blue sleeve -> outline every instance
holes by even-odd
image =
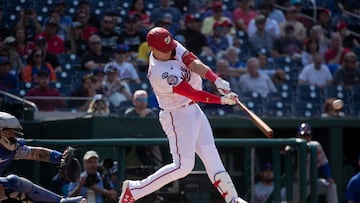
[[[330,178],[331,176],[331,170],[329,164],[328,163],[320,167],[320,169],[325,177],[326,178]]]

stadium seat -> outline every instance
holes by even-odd
[[[296,101],[300,101],[299,102],[304,101],[317,102],[321,102],[319,103],[324,102],[322,89],[318,88],[317,86],[311,85],[297,85],[296,88]]]
[[[296,102],[292,104],[292,115],[295,117],[320,117],[322,112],[322,103],[318,102],[310,101],[299,101],[301,102]]]
[[[351,90],[351,94],[352,102],[360,102],[360,85],[356,85],[352,87]]]
[[[324,95],[324,99],[331,98],[331,97],[336,98],[342,99],[345,104],[347,104],[351,103],[351,94],[350,90],[347,89],[342,87],[342,86],[331,85],[329,86],[325,86],[323,90]]]
[[[280,101],[269,101],[264,104],[264,116],[273,117],[287,117],[292,115],[292,112],[291,103],[289,103],[282,101],[278,100]]]

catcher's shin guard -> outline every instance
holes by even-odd
[[[214,178],[215,182],[213,184],[217,189],[220,193],[227,203],[234,203],[237,201],[238,197],[238,195],[233,183],[228,173],[226,172],[219,172],[221,173],[217,173]]]
[[[11,175],[6,176],[7,181],[7,186],[9,187],[15,192],[25,193],[30,200],[36,202],[53,202],[55,203],[60,202],[61,198],[62,197],[50,191],[39,186],[24,178],[16,175],[11,174]]]

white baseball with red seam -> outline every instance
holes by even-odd
[[[344,104],[342,100],[341,99],[337,99],[332,102],[332,107],[334,110],[338,110],[342,109],[342,108]]]

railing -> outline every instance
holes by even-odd
[[[36,113],[38,110],[38,108],[36,104],[35,103],[25,99],[9,93],[2,90],[0,90],[0,93],[8,97],[18,101],[27,105],[31,106],[34,110]]]
[[[244,160],[244,175],[247,188],[250,188],[246,192],[246,197],[253,197],[254,158],[254,150],[258,147],[271,147],[273,152],[274,187],[274,191],[271,198],[276,202],[280,202],[280,191],[283,184],[281,184],[281,170],[280,166],[281,162],[281,150],[284,146],[288,145],[298,148],[299,160],[300,178],[300,192],[300,202],[306,202],[306,160],[308,149],[306,141],[299,139],[292,138],[284,139],[276,139],[256,138],[252,139],[248,138],[240,139],[216,138],[215,141],[218,147],[241,147],[245,149]],[[90,146],[94,147],[107,146],[117,146],[116,150],[119,158],[118,163],[118,172],[119,180],[124,180],[126,166],[125,155],[125,146],[132,146],[155,145],[164,145],[168,144],[168,140],[163,138],[116,138],[112,139],[46,139],[30,139],[26,140],[29,145],[48,146],[65,146],[69,145],[74,146]],[[292,197],[292,172],[291,159],[289,155],[285,155],[285,166],[284,180],[288,199]],[[311,175],[312,195],[311,199],[313,203],[317,203],[316,184],[316,162],[315,158],[316,150],[314,151],[310,145],[311,158]],[[40,174],[40,170],[34,170],[33,177],[35,181],[39,181]],[[37,166],[39,169],[39,162]]]

